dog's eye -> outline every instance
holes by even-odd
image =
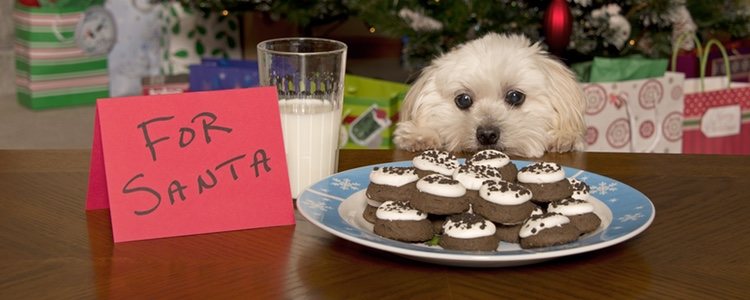
[[[525,94],[519,91],[515,90],[509,90],[505,97],[505,101],[512,106],[518,106],[522,105],[525,99]]]
[[[455,104],[456,104],[458,108],[463,110],[467,109],[473,104],[473,100],[471,96],[469,94],[463,93],[458,95],[454,98]]]

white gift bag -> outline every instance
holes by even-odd
[[[585,120],[587,124],[586,141],[586,151],[603,152],[642,152],[665,153],[682,153],[682,132],[685,76],[683,73],[667,72],[663,77],[613,82],[583,83],[582,87],[586,98]]]

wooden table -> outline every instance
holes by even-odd
[[[351,299],[355,298],[456,299],[539,297],[552,299],[565,298],[714,299],[748,298],[750,291],[750,157],[642,154],[567,153],[546,155],[543,159],[609,176],[642,191],[656,206],[656,218],[647,230],[635,238],[608,248],[527,266],[500,268],[461,268],[422,263],[340,239],[316,227],[297,214],[297,225],[174,238],[113,244],[108,211],[84,211],[90,153],[83,150],[43,151],[0,150],[0,299],[43,299],[125,298],[152,299],[189,297],[199,299],[242,298],[272,299],[276,298]],[[341,151],[340,170],[369,164],[410,159],[414,155],[404,151]]]

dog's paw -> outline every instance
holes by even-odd
[[[394,142],[398,148],[412,152],[430,149],[438,149],[443,147],[437,132],[431,129],[418,127],[411,122],[403,122],[398,124],[396,129],[394,132]]]
[[[547,148],[548,152],[560,152],[579,151],[583,150],[584,146],[583,137],[580,133],[575,132],[563,131],[550,131],[550,141]]]

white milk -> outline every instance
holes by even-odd
[[[284,141],[290,181],[292,197],[297,198],[298,194],[306,187],[335,172],[337,164],[338,140],[341,121],[341,109],[334,109],[330,102],[313,99],[292,99],[279,101]]]

